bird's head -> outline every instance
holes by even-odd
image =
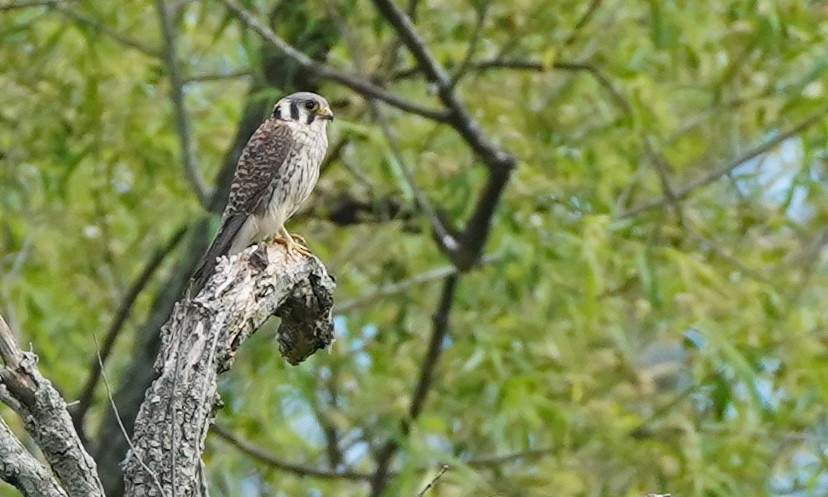
[[[309,125],[316,123],[324,127],[327,122],[333,120],[334,116],[326,99],[314,93],[306,92],[299,92],[287,96],[278,101],[274,107],[273,113],[273,117],[281,120],[297,122]]]

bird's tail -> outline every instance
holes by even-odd
[[[240,215],[234,215],[226,218],[220,227],[214,239],[199,263],[191,278],[188,293],[188,295],[193,296],[197,294],[204,286],[215,271],[217,260],[220,256],[227,254],[236,236],[244,223],[246,216]]]

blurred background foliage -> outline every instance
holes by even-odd
[[[765,495],[824,495],[828,489],[825,406],[828,395],[825,304],[828,201],[825,192],[828,3],[814,0],[636,1],[410,0],[406,8],[426,45],[457,79],[456,91],[490,138],[520,161],[497,208],[483,264],[460,278],[434,380],[409,435],[402,428],[421,372],[440,295],[440,281],[452,268],[436,246],[387,138],[363,96],[335,83],[311,80],[334,105],[337,119],[331,129],[332,157],[307,208],[290,223],[337,277],[337,342],[297,368],[279,359],[271,326],[264,327],[244,348],[220,387],[225,405],[216,418],[224,435],[211,434],[205,456],[213,496],[369,496],[377,455],[389,439],[398,443],[384,495],[415,495],[445,462],[450,466],[431,496],[640,496],[649,491],[684,496]],[[40,357],[40,366],[70,401],[80,396],[100,340],[151,256],[182,228],[190,231],[206,214],[184,171],[157,3],[81,1],[3,4],[0,13],[0,312]],[[249,101],[268,107],[295,82],[289,65],[267,64],[262,40],[217,1],[168,1],[197,173],[211,188]],[[350,73],[366,72],[394,93],[435,107],[438,100],[392,29],[368,0],[252,1],[244,6],[300,49]],[[452,128],[384,105],[382,110],[419,187],[446,218],[461,226],[478,196],[487,171]],[[124,389],[143,325],[186,243],[176,243],[140,292],[105,367],[109,381]],[[83,424],[92,446],[109,404],[100,384]],[[241,449],[246,443],[277,460],[268,462]],[[4,418],[20,429],[20,421],[4,410]],[[0,495],[17,495],[6,485]]]

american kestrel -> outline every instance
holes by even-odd
[[[298,243],[284,227],[284,222],[292,216],[314,188],[320,172],[320,166],[328,145],[326,130],[327,124],[334,116],[327,101],[316,93],[300,92],[285,97],[277,102],[270,117],[259,126],[242,151],[231,186],[230,196],[215,237],[192,278],[194,289],[199,290],[214,272],[218,256],[237,254],[253,242],[280,234],[275,240],[285,244],[288,251],[308,255],[307,249]]]

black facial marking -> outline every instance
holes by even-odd
[[[306,124],[310,125],[311,124],[312,124],[315,118],[315,113],[311,112],[308,112],[307,117]]]
[[[290,111],[291,119],[294,121],[298,121],[299,117],[299,110],[298,106],[296,102],[291,102],[290,105]]]
[[[277,118],[282,118],[281,107],[280,105],[276,105],[273,110],[272,117]]]

